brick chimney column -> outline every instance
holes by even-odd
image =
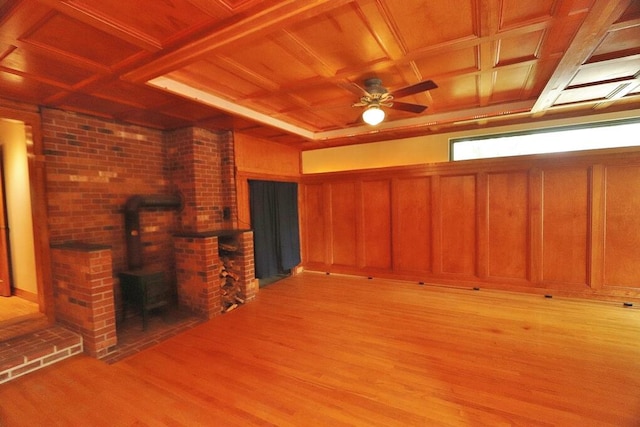
[[[180,215],[181,231],[174,236],[174,245],[176,260],[176,274],[179,305],[205,318],[210,318],[221,313],[221,284],[219,267],[220,263],[217,234],[225,230],[235,230],[237,226],[237,203],[235,181],[235,164],[232,132],[216,132],[194,127],[177,130],[167,134],[167,153],[172,184],[183,196],[183,209]],[[257,290],[253,269],[253,242],[242,240],[243,256],[241,263],[243,273],[241,287],[248,300],[254,298]]]

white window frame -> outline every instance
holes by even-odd
[[[630,119],[566,126],[500,134],[454,138],[450,139],[450,161],[456,161],[552,153],[640,146],[640,118]]]

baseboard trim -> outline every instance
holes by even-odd
[[[38,298],[36,293],[34,293],[20,289],[14,288],[12,290],[12,294],[15,296],[22,298],[31,302],[38,303]]]

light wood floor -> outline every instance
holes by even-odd
[[[50,322],[42,312],[41,314],[37,303],[15,296],[9,297],[0,297],[0,345],[5,341],[10,339],[48,326]]]
[[[16,318],[19,317],[31,315],[39,313],[39,309],[38,304],[16,296],[10,297],[0,297],[0,322],[11,321]]]
[[[257,300],[111,366],[83,355],[0,386],[0,426],[239,426],[260,425],[299,426],[634,426],[640,425],[640,309],[622,307],[621,303],[579,301],[487,291],[457,290],[386,281],[305,273],[261,289]]]

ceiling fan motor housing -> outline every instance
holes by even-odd
[[[365,86],[368,93],[372,95],[381,95],[389,92],[383,85],[382,87],[382,80],[378,78],[370,78],[365,80]]]

